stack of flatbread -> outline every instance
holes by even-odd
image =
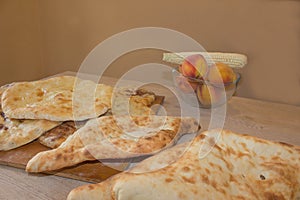
[[[44,133],[61,124],[61,122],[52,121],[41,119],[36,120],[18,119],[12,119],[8,118],[1,108],[2,106],[0,102],[0,150],[5,150],[5,151],[13,149],[19,147],[32,141],[40,137]],[[4,91],[11,87],[10,85],[0,87],[0,97],[3,96]]]
[[[75,132],[76,128],[74,121],[82,120],[86,120],[100,116],[111,110],[112,105],[111,101],[113,88],[110,86],[102,84],[96,84],[91,81],[83,80],[70,76],[64,76],[31,82],[21,82],[0,87],[0,113],[0,150],[8,150],[13,149],[28,143],[38,138],[41,144],[51,148],[56,148],[72,134]],[[131,94],[122,95],[118,95],[119,101],[124,101],[131,96],[131,109],[132,113],[138,113],[142,110],[146,110],[150,113],[151,108],[149,108],[155,97],[154,93],[143,91],[143,96],[138,94],[139,90],[131,90]],[[119,110],[122,109],[122,105],[118,106]],[[122,93],[120,88],[117,94]],[[94,104],[90,104],[92,98]],[[118,109],[114,112],[117,113]]]
[[[37,172],[50,171],[72,166],[85,161],[100,159],[125,159],[152,155],[164,149],[174,145],[183,134],[194,133],[199,130],[199,123],[193,118],[188,117],[184,118],[167,116],[155,116],[151,108],[156,97],[154,93],[143,89],[121,88],[113,89],[110,85],[98,84],[88,80],[83,80],[70,76],[63,76],[30,82],[20,82],[1,87],[0,93],[1,97],[0,136],[0,150],[9,150],[26,144],[36,139],[42,144],[53,149],[38,154],[29,161],[26,168],[27,172]]]
[[[9,150],[26,144],[38,138],[47,131],[51,130],[50,137],[56,134],[56,138],[50,141],[47,135],[41,139],[41,143],[51,147],[56,147],[75,129],[74,125],[69,123],[71,128],[62,136],[59,135],[57,130],[65,129],[66,126],[65,121],[86,120],[97,117],[107,112],[111,105],[112,87],[102,84],[96,84],[90,81],[81,80],[71,76],[62,76],[39,81],[27,82],[20,82],[1,87],[0,96],[1,94],[1,108],[0,127],[2,127],[0,131],[0,150]],[[89,98],[95,103],[91,105]],[[75,100],[74,96],[78,96]]]
[[[140,115],[144,115],[155,114],[151,107],[154,102],[156,98],[155,93],[142,89],[123,88],[119,88],[115,89],[112,98],[112,103],[111,108],[103,115],[108,116],[113,115],[126,115],[130,114],[131,116]],[[45,133],[38,139],[40,143],[48,147],[52,148],[56,148],[62,144],[65,140],[77,130],[77,128],[81,128],[84,123],[77,122],[71,121],[65,121],[61,125],[54,128],[50,130]]]
[[[73,190],[68,196],[68,200],[81,200],[85,199],[94,200],[98,199],[105,200],[111,200],[115,199],[122,200],[150,200],[154,199],[167,200],[173,199],[188,200],[194,200],[203,199],[207,200],[226,199],[238,200],[240,199],[251,200],[255,199],[262,200],[280,199],[285,200],[296,200],[300,199],[300,151],[299,147],[264,140],[249,136],[242,135],[227,131],[214,130],[209,132],[205,132],[195,138],[191,144],[181,144],[153,156],[143,161],[128,172],[124,172],[116,175],[105,181],[98,184],[83,186]]]

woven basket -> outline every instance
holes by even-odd
[[[182,63],[186,57],[195,54],[201,54],[205,58],[209,65],[210,64],[220,62],[224,63],[228,65],[233,68],[240,68],[244,67],[247,63],[247,56],[242,54],[232,53],[211,52],[210,52],[183,52],[179,53],[164,53],[163,56],[163,61],[176,64],[182,64]]]

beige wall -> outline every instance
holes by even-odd
[[[27,80],[31,80],[43,75],[42,61],[41,40],[39,28],[38,9],[37,1],[33,0],[21,1],[23,0],[0,0],[0,70],[0,83],[2,84],[14,81]]]
[[[1,31],[0,48],[1,83],[17,80],[32,79],[68,70],[76,71],[87,54],[99,43],[112,35],[122,31],[137,27],[156,26],[173,29],[189,35],[200,43],[209,51],[241,52],[248,55],[249,63],[242,71],[243,81],[237,95],[247,97],[291,104],[300,105],[300,17],[300,0],[195,0],[178,2],[173,0],[155,1],[140,1],[136,0],[128,1],[68,0],[46,0],[34,1],[10,0],[0,0],[0,27]],[[106,72],[107,75],[118,77],[130,68],[139,64],[150,62],[161,62],[161,51],[146,50],[145,51],[133,52],[115,61]]]

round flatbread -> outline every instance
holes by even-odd
[[[104,84],[97,84],[88,80],[84,80],[70,76],[62,76],[31,82],[22,82],[14,83],[14,85],[5,90],[2,97],[2,107],[5,114],[8,118],[23,119],[45,119],[53,121],[80,121],[92,118],[95,118],[105,113],[111,106],[112,87]]]

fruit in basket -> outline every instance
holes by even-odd
[[[198,85],[198,83],[196,82],[189,81],[187,78],[181,75],[180,75],[175,78],[176,82],[177,85],[180,90],[185,93],[191,93],[195,91]]]
[[[208,67],[207,63],[205,59],[202,55],[198,54],[194,54],[196,55],[193,55],[186,57],[181,66],[179,70],[185,76],[193,78],[200,78],[206,76],[206,75],[208,71]]]
[[[216,64],[210,67],[207,78],[210,83],[215,84],[226,84],[234,82],[237,78],[235,73],[232,68],[227,65],[223,63],[216,63]]]
[[[179,73],[183,74],[182,73],[182,66],[181,64],[178,68]]]
[[[193,89],[193,91],[196,91],[197,87],[198,87],[199,83],[195,81],[192,81],[188,79],[189,80],[187,80],[190,85]]]
[[[197,88],[196,93],[199,101],[203,106],[208,107],[215,104],[220,103],[218,102],[222,99],[221,98],[222,91],[220,91],[216,88],[212,86],[204,84],[197,86]]]

